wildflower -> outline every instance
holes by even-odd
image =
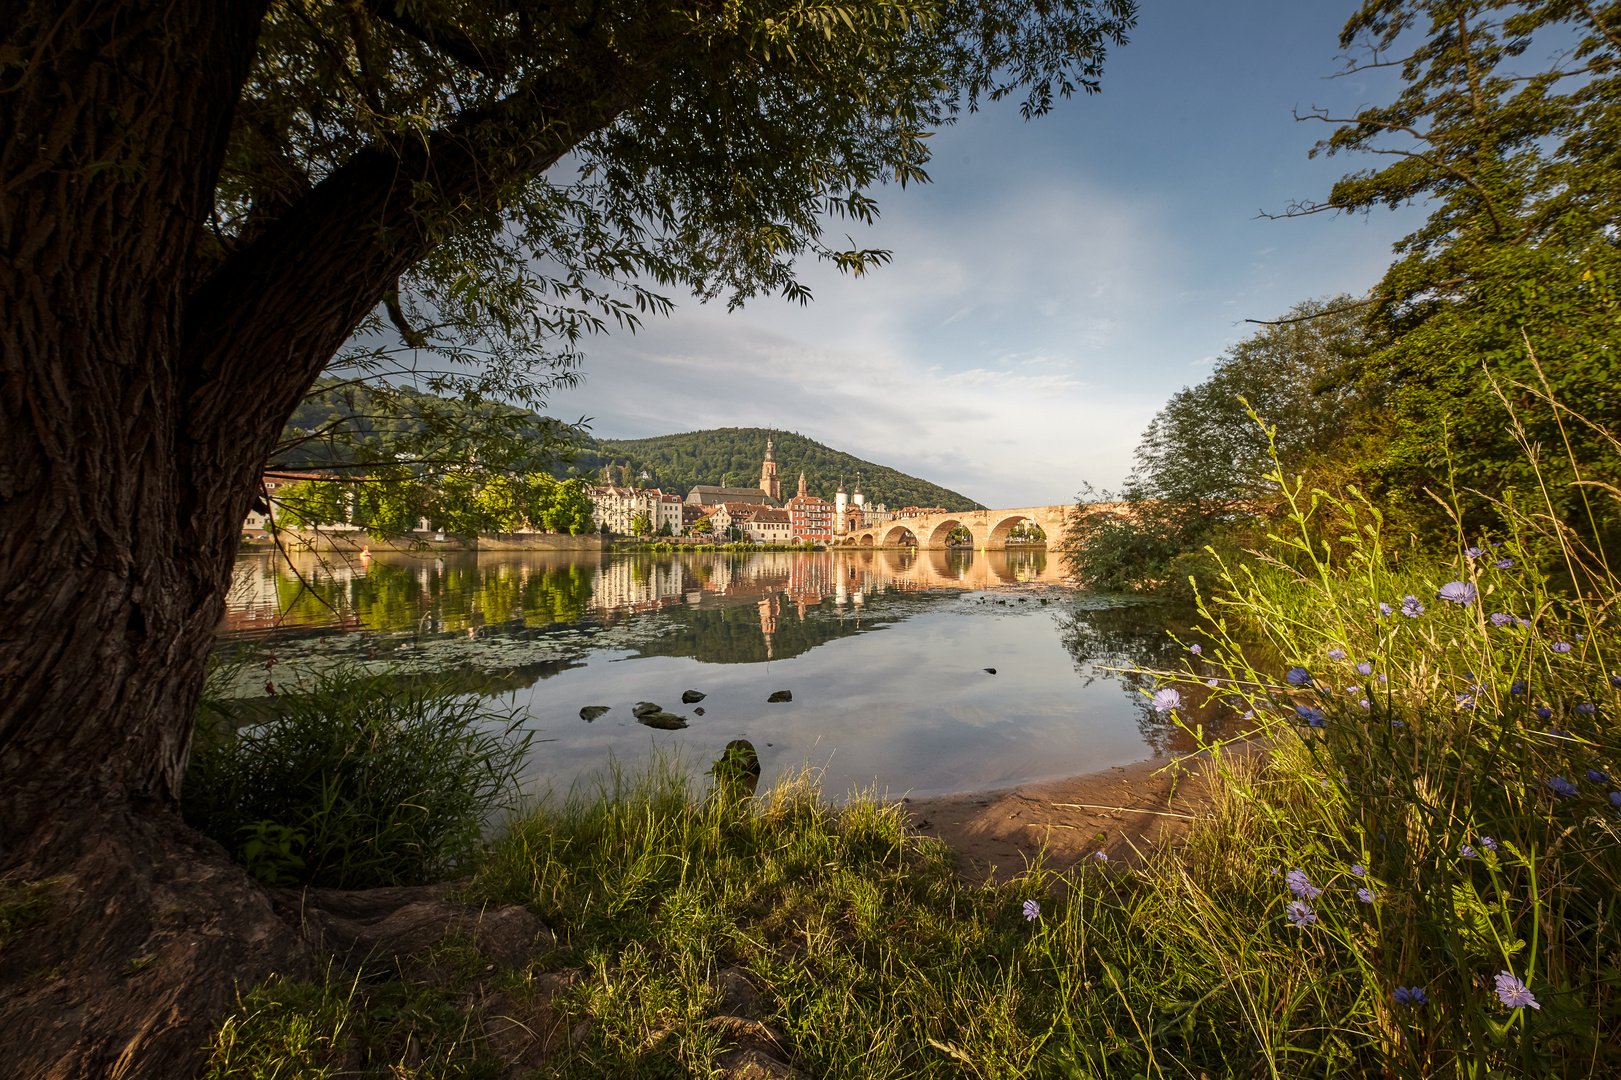
[[[1515,565],[1513,559],[1505,557],[1496,561],[1494,565],[1497,569],[1504,570],[1512,568]]]
[[[1312,677],[1309,671],[1301,667],[1295,666],[1288,669],[1286,673],[1286,681],[1292,686],[1299,687],[1312,685]]]
[[[1031,899],[1024,902],[1023,907],[1023,915],[1027,921],[1034,921],[1040,916],[1040,904],[1035,900]]]
[[[1526,693],[1528,688],[1526,683],[1522,680],[1518,680],[1513,683],[1509,689],[1510,695],[1517,695]]]
[[[1393,996],[1397,1004],[1420,1007],[1428,1004],[1427,993],[1420,987],[1414,986],[1410,988],[1397,986],[1394,991]]]
[[[1603,784],[1608,782],[1610,778],[1607,773],[1593,769],[1587,769],[1586,775],[1590,782],[1597,784]]]
[[[1535,711],[1539,719],[1546,720],[1550,719],[1553,714],[1551,709],[1545,706],[1538,706]]]
[[[1381,673],[1378,677],[1378,681],[1382,684],[1387,683],[1388,679],[1385,674]]]
[[[1576,712],[1583,715],[1592,716],[1596,711],[1596,707],[1590,703],[1580,703],[1574,707]]]
[[[1579,789],[1572,783],[1561,776],[1555,776],[1551,777],[1544,783],[1561,798],[1570,798],[1579,795]]]
[[[1387,604],[1383,602],[1378,603],[1379,615],[1381,617],[1385,617],[1389,616],[1393,613],[1393,609]]]
[[[1478,837],[1478,843],[1488,851],[1493,852],[1497,851],[1498,847],[1497,843],[1491,836],[1482,836]]]
[[[1344,659],[1346,655],[1343,649],[1336,648],[1331,650],[1327,654],[1328,658],[1336,661]]]
[[[1317,728],[1325,727],[1326,722],[1324,714],[1316,707],[1302,705],[1296,707],[1296,712],[1299,717],[1307,722],[1310,727]]]
[[[1472,694],[1456,694],[1456,704],[1459,709],[1470,709],[1474,707],[1475,700]]]
[[[1355,864],[1350,867],[1350,872],[1357,877],[1364,877],[1366,872],[1364,867],[1359,864]]]
[[[1195,655],[1200,655],[1202,652],[1202,646],[1199,644],[1194,644],[1189,647],[1189,652]]]
[[[1246,720],[1253,719],[1254,715],[1253,710],[1249,710],[1244,712],[1242,718]]]
[[[1499,628],[1505,627],[1511,624],[1515,621],[1513,616],[1500,612],[1489,614],[1489,621],[1495,626]]]
[[[1621,675],[1612,674],[1608,677],[1612,687],[1621,688]]]
[[[1621,809],[1621,792],[1611,792],[1608,797],[1614,807]]]
[[[1485,554],[1485,550],[1477,546],[1471,546],[1464,552],[1471,561]]]
[[[1303,900],[1295,900],[1286,905],[1286,914],[1290,922],[1298,928],[1303,928],[1318,921],[1318,917],[1311,907]]]
[[[1467,859],[1473,859],[1478,857],[1476,850],[1468,844],[1464,844],[1460,846],[1460,857]]]
[[[1508,971],[1504,971],[1495,976],[1496,987],[1495,992],[1503,1004],[1511,1008],[1522,1008],[1527,1006],[1540,1010],[1540,1006],[1525,984],[1516,978]]]
[[[1478,593],[1476,586],[1471,583],[1456,581],[1443,585],[1437,593],[1437,598],[1461,606],[1471,604],[1476,600]]]
[[[1356,685],[1350,685],[1345,688],[1345,692],[1348,694],[1355,694],[1360,692],[1361,687]]]
[[[1306,874],[1303,870],[1296,868],[1288,872],[1285,876],[1286,883],[1295,896],[1306,899],[1314,899],[1321,895],[1323,890],[1311,884]]]
[[[1371,708],[1371,702],[1365,698],[1359,701],[1359,706],[1363,709],[1367,709]]]
[[[1368,889],[1364,887],[1357,890],[1357,896],[1361,902],[1370,904],[1374,902],[1374,898],[1372,892]]]
[[[1563,642],[1556,642],[1551,645],[1551,651],[1560,654],[1567,654],[1573,649],[1570,644]]]
[[[1365,662],[1361,662],[1355,665],[1355,669],[1358,674],[1362,676],[1368,676],[1372,674],[1373,670],[1371,663]]]
[[[1093,857],[1096,861],[1103,862],[1109,861],[1106,852],[1100,850],[1094,853]]]
[[[1181,700],[1179,692],[1170,688],[1165,688],[1155,692],[1150,700],[1154,709],[1163,714],[1180,706]]]
[[[1515,620],[1517,626],[1521,628],[1529,628],[1531,624],[1530,620],[1522,618],[1516,617]]]
[[[1396,727],[1398,728],[1405,727],[1405,722],[1400,720],[1392,720],[1391,723],[1392,727]]]
[[[1211,679],[1206,682],[1207,687],[1214,688],[1218,686],[1218,680],[1214,679]]]
[[[1404,615],[1410,618],[1415,618],[1424,613],[1425,607],[1415,595],[1406,595],[1401,602],[1401,610]]]

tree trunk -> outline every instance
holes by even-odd
[[[237,96],[252,58],[263,4],[220,3],[0,4],[0,44],[15,50],[0,79],[7,129],[0,166],[0,780],[0,900],[16,900],[32,882],[41,917],[0,946],[0,1074],[7,1077],[184,1076],[194,1072],[210,1031],[242,982],[308,971],[308,955],[296,932],[275,918],[265,894],[212,843],[184,828],[175,812],[203,673],[231,573],[238,524],[265,451],[260,441],[193,437],[183,360],[187,289]]]
[[[501,101],[422,140],[356,152],[283,215],[215,266],[200,261],[231,124],[268,0],[0,0],[0,411],[0,906],[26,896],[45,900],[37,920],[0,944],[0,1077],[187,1076],[236,992],[277,972],[299,977],[310,971],[307,947],[223,851],[179,822],[178,801],[198,698],[234,562],[239,527],[285,421],[334,353],[430,242],[417,226],[417,191],[447,203],[495,207],[499,194],[468,127],[501,116]],[[632,103],[655,73],[622,68],[606,43],[594,69],[551,71],[512,100],[516,109],[548,111],[547,144],[526,143],[503,168],[538,174]]]

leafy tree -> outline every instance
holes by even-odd
[[[669,537],[674,535],[670,522],[666,519],[659,527],[656,535],[663,537]]]
[[[1519,0],[1368,0],[1345,26],[1340,44],[1363,55],[1350,70],[1376,65],[1397,67],[1406,86],[1394,100],[1341,120],[1319,113],[1316,118],[1340,125],[1315,153],[1368,153],[1389,164],[1345,176],[1321,203],[1296,206],[1294,213],[1367,211],[1425,200],[1432,210],[1422,226],[1396,245],[1398,257],[1375,291],[1370,316],[1380,345],[1353,366],[1353,375],[1389,419],[1381,440],[1367,444],[1360,466],[1392,489],[1396,502],[1414,512],[1437,509],[1423,492],[1456,486],[1495,498],[1540,490],[1527,449],[1541,446],[1538,464],[1553,496],[1573,509],[1581,500],[1563,450],[1568,436],[1574,457],[1612,473],[1618,462],[1614,446],[1597,430],[1548,406],[1547,394],[1610,431],[1621,429],[1621,360],[1615,348],[1621,263],[1615,240],[1621,208],[1621,4]],[[1524,71],[1528,58],[1567,44],[1542,70]]]
[[[223,865],[175,813],[197,704],[243,518],[289,418],[321,374],[458,396],[470,406],[538,400],[587,335],[667,309],[661,287],[739,303],[767,292],[808,300],[793,266],[808,255],[860,274],[888,254],[824,242],[829,221],[871,221],[876,184],[926,180],[927,134],[966,108],[1013,96],[1032,117],[1078,89],[1095,90],[1108,44],[1122,41],[1135,15],[1132,0],[1058,0],[1027,5],[975,0],[856,0],[850,4],[539,3],[534,0],[239,0],[0,0],[0,356],[6,391],[0,398],[0,592],[8,603],[0,641],[0,872],[19,880],[73,879],[48,922],[8,949],[8,968],[75,971],[84,1024],[57,1024],[59,1007],[34,994],[0,1000],[0,1029],[33,1034],[0,1042],[0,1073],[138,1076],[185,1075],[238,983],[307,968],[307,949],[246,876]],[[119,978],[122,959],[157,950],[138,982]]]
[[[1317,470],[1365,430],[1368,412],[1354,389],[1345,385],[1344,369],[1366,350],[1366,335],[1359,306],[1346,297],[1299,303],[1285,316],[1229,349],[1203,382],[1178,392],[1154,418],[1136,450],[1134,470],[1121,493],[1103,499],[1125,504],[1088,511],[1086,496],[1066,532],[1066,556],[1075,575],[1094,588],[1126,589],[1165,579],[1175,558],[1201,548],[1219,528],[1265,510],[1276,493],[1267,477],[1274,451],[1286,471]]]
[[[707,515],[696,520],[687,530],[687,534],[696,536],[701,535],[712,535],[712,522]]]
[[[644,511],[640,511],[631,518],[631,530],[634,535],[641,537],[649,536],[654,532],[650,516]]]

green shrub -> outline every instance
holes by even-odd
[[[452,696],[442,687],[340,671],[322,676],[310,691],[274,697],[245,727],[214,703],[215,722],[200,731],[183,791],[182,809],[187,822],[219,842],[266,884],[351,888],[423,883],[442,879],[468,864],[493,816],[510,804],[515,774],[528,751],[531,735],[520,732],[517,715],[493,713],[478,697]]]

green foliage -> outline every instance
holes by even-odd
[[[1391,104],[1366,108],[1316,148],[1325,154],[1377,152],[1392,164],[1342,178],[1325,202],[1295,209],[1359,211],[1426,200],[1433,209],[1423,225],[1397,245],[1398,259],[1377,288],[1371,317],[1378,345],[1351,372],[1389,419],[1383,439],[1361,449],[1359,466],[1395,494],[1404,511],[1446,526],[1425,490],[1459,489],[1470,521],[1489,522],[1491,497],[1537,495],[1537,469],[1561,497],[1553,512],[1588,524],[1590,516],[1560,470],[1566,458],[1614,467],[1616,449],[1544,408],[1522,429],[1509,422],[1509,412],[1551,394],[1604,428],[1621,421],[1615,344],[1618,324],[1616,228],[1621,222],[1621,175],[1613,150],[1621,141],[1621,5],[1467,0],[1375,0],[1346,25],[1340,44],[1366,50],[1371,63],[1398,65],[1405,87]],[[1551,63],[1527,66],[1526,59],[1565,42]],[[1609,512],[1593,527],[1611,528]],[[1545,447],[1541,462],[1527,451]]]
[[[957,493],[903,473],[846,454],[794,433],[755,428],[722,428],[635,440],[584,439],[566,471],[598,482],[606,465],[625,466],[633,477],[646,470],[652,478],[645,484],[685,495],[694,485],[757,486],[767,437],[772,439],[785,499],[794,494],[800,472],[806,475],[808,492],[831,502],[841,479],[848,489],[859,479],[869,503],[883,503],[894,510],[906,506],[939,506],[956,511],[975,509],[979,505]]]
[[[436,688],[381,676],[365,677],[338,670],[324,674],[306,691],[281,694],[242,718],[226,713],[197,738],[183,790],[182,811],[188,823],[218,841],[266,882],[336,888],[361,888],[438,881],[471,859],[492,816],[509,803],[512,781],[530,743],[518,716],[492,715],[477,698],[444,696]],[[246,726],[227,731],[231,720]]]
[[[653,528],[650,516],[643,510],[633,516],[630,527],[633,534],[639,537],[645,537],[653,534]]]

